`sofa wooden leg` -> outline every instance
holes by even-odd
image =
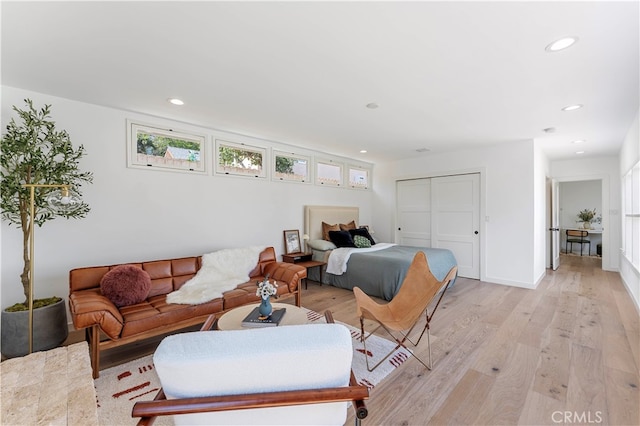
[[[94,379],[98,379],[99,375],[99,327],[95,325],[87,329],[87,339],[89,344],[90,350],[90,358],[92,369],[92,374]]]

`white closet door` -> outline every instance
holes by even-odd
[[[408,246],[431,247],[431,200],[430,179],[414,179],[416,180],[397,181],[397,235],[396,240],[398,244]]]
[[[458,274],[464,277],[476,279],[480,279],[479,256],[479,203],[480,177],[478,173],[470,174],[431,178],[431,204],[432,208],[431,221],[431,247],[450,249],[454,254],[458,263]]]

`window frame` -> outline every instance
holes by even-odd
[[[356,190],[369,190],[371,187],[371,182],[372,168],[354,164],[348,164],[346,168],[346,172],[345,181],[348,182],[348,188]],[[366,178],[367,178],[365,186],[361,186],[353,185],[351,178],[351,171],[353,170],[363,171],[366,172]]]
[[[344,169],[345,171],[344,163],[336,161],[329,159],[320,158],[315,160],[314,168],[315,172],[315,176],[314,181],[316,185],[328,187],[344,187]],[[339,168],[339,176],[340,182],[336,183],[321,181],[321,177],[318,169],[320,165],[330,166]]]
[[[235,176],[266,179],[267,177],[267,148],[238,142],[234,142],[222,139],[215,139],[215,154],[213,157],[215,174],[223,176]],[[261,154],[262,160],[261,169],[253,173],[234,172],[233,170],[226,170],[223,165],[220,164],[220,150],[222,146],[229,148],[253,152]]]
[[[178,130],[157,125],[143,123],[132,120],[127,120],[127,166],[131,168],[136,168],[154,170],[207,174],[207,135],[182,130]],[[138,153],[138,133],[143,133],[176,139],[199,144],[199,161],[191,161],[179,159],[160,161],[167,157]]]
[[[306,184],[311,184],[313,180],[311,176],[311,157],[294,153],[272,149],[272,160],[271,175],[273,181],[282,182],[290,182]],[[277,165],[277,157],[285,157],[294,160],[302,160],[306,161],[306,178],[301,180],[292,178],[287,178],[286,175],[281,177],[276,169]]]
[[[640,162],[638,162],[622,176],[622,209],[623,213],[622,222],[622,239],[623,255],[634,268],[640,273]]]

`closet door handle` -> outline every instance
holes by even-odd
[[[476,229],[476,231],[474,231],[474,234],[477,235],[479,233]]]

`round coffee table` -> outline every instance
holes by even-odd
[[[248,327],[241,327],[242,320],[255,308],[259,306],[259,304],[252,304],[250,305],[246,305],[235,308],[224,314],[218,319],[217,326],[219,330],[239,330],[248,329]],[[280,303],[272,303],[273,308],[276,309],[286,308],[286,312],[283,317],[279,325],[279,326],[309,324],[309,321],[307,317],[307,310],[290,304]]]

